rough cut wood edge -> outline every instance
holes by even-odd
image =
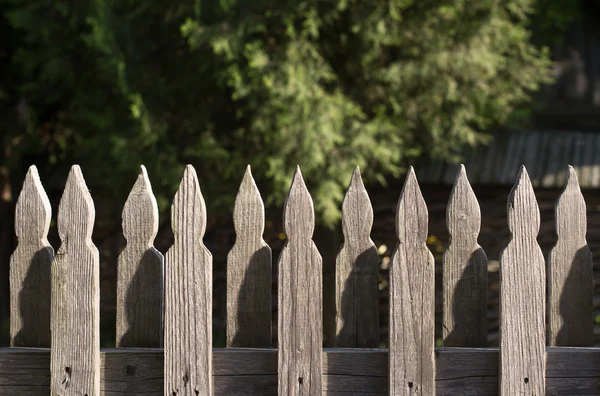
[[[435,278],[434,257],[426,246],[428,218],[428,212],[413,169],[411,166],[398,202],[396,218],[396,230],[398,241],[392,260],[389,276],[390,281],[389,322],[389,390],[391,395],[409,395],[416,394],[431,395],[435,393],[434,331],[435,325]]]
[[[206,208],[195,170],[188,164],[171,208],[174,243],[166,255],[165,290],[165,321],[164,326],[165,338],[164,395],[181,396],[212,395],[213,387],[212,372],[212,256],[202,241],[206,226]]]
[[[154,248],[153,242],[158,230],[159,215],[157,204],[145,166],[141,166],[141,170],[124,206],[122,217],[122,225],[127,244],[118,259],[116,315],[116,347],[161,347],[163,342],[162,326],[163,298],[163,276],[164,272],[163,255]]]
[[[325,349],[322,354],[323,368],[323,395],[331,396],[360,395],[388,395],[387,382],[388,355],[386,349]],[[101,350],[101,396],[163,396],[163,353],[161,349],[145,349],[120,348]],[[498,350],[494,348],[436,348],[436,395],[498,395]],[[213,350],[215,395],[277,395],[277,349],[248,349],[228,348]],[[600,394],[600,348],[562,348],[548,347],[547,352],[546,395],[585,395]],[[50,351],[46,349],[12,348],[0,348],[0,395],[11,395],[46,396],[49,392]]]
[[[557,346],[592,346],[594,342],[593,326],[594,322],[593,293],[593,269],[592,254],[587,244],[586,237],[587,226],[586,211],[586,205],[578,183],[577,175],[573,167],[569,166],[566,186],[557,201],[555,208],[555,217],[556,231],[558,238],[556,246],[549,253],[547,270],[549,299],[548,310],[549,344]]]
[[[379,346],[379,337],[378,254],[377,249],[370,237],[373,220],[373,211],[369,197],[362,181],[359,168],[355,167],[351,181],[342,206],[342,229],[344,236],[344,243],[336,259],[336,334],[335,343],[336,347],[373,348]]]
[[[99,274],[99,252],[91,241],[95,212],[94,205],[78,165],[71,168],[59,207],[57,223],[61,244],[52,263],[51,345],[52,349],[51,366],[51,394],[65,396],[98,395],[100,390]]]
[[[455,347],[483,347],[487,345],[487,258],[483,250],[477,242],[481,224],[481,216],[479,204],[468,180],[465,167],[461,165],[451,192],[446,214],[447,226],[450,238],[449,245],[443,257],[443,338],[444,346]]]
[[[278,360],[279,367],[278,376],[279,395],[322,395],[322,367],[321,352],[323,335],[322,318],[322,259],[312,239],[315,223],[313,203],[305,184],[299,167],[297,166],[284,207],[283,226],[287,239],[279,257],[278,312],[278,343],[279,347]]]
[[[226,346],[231,347],[237,346],[244,347],[270,347],[271,343],[272,320],[271,316],[272,308],[271,285],[272,256],[270,248],[263,239],[265,216],[264,205],[258,189],[252,176],[250,166],[248,166],[236,197],[233,214],[233,220],[236,233],[236,242],[227,257],[227,309]]]
[[[500,395],[526,394],[531,395],[543,395],[545,390],[545,296],[545,287],[546,283],[544,258],[536,239],[539,231],[540,221],[539,208],[526,170],[523,165],[508,199],[508,224],[512,237],[508,245],[500,254],[500,374]]]
[[[18,244],[10,259],[9,267],[10,291],[10,345],[25,347],[50,347],[51,264],[54,252],[47,239],[51,218],[51,206],[40,180],[36,166],[31,166],[25,178],[22,189],[16,204],[15,223],[15,228]]]

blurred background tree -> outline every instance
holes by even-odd
[[[409,162],[425,154],[437,158],[458,159],[462,150],[490,140],[485,132],[499,125],[516,125],[527,120],[530,95],[550,80],[552,63],[545,45],[578,15],[578,3],[565,0],[289,0],[278,2],[259,0],[134,1],[130,0],[28,0],[0,0],[0,167],[0,184],[12,180],[16,191],[29,164],[37,164],[43,176],[79,162],[87,179],[95,181],[106,193],[127,193],[140,163],[147,166],[162,211],[167,210],[185,164],[194,163],[210,210],[229,210],[246,164],[251,164],[267,202],[279,205],[285,196],[294,166],[300,163],[324,225],[333,225],[338,220],[340,203],[353,166],[360,165],[366,180],[382,182],[401,175]],[[532,23],[537,25],[538,45],[531,39]]]

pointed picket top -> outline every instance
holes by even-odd
[[[427,221],[428,215],[428,210],[420,189],[413,166],[411,166],[406,177],[404,185],[397,205],[396,222],[396,231],[399,242],[408,243],[412,245],[420,245],[424,244],[427,238],[427,233],[428,225]],[[409,227],[401,227],[402,222],[407,216],[407,210],[416,216],[409,216],[417,222]]]
[[[480,208],[477,199],[468,179],[465,167],[461,164],[455,180],[453,188],[450,195],[446,217],[450,239],[454,235],[459,234],[463,237],[476,242],[481,224],[481,217]]]
[[[536,237],[540,227],[540,218],[539,209],[532,184],[525,166],[521,166],[515,183],[509,195],[508,202],[508,226],[511,233],[517,233],[531,237]],[[527,221],[522,220],[527,219]]]
[[[86,394],[93,395],[100,393],[100,338],[99,253],[91,239],[94,222],[95,211],[92,198],[88,190],[79,166],[74,165],[69,174],[59,207],[58,218],[58,232],[62,242],[52,263],[51,340],[51,394],[58,394],[66,396]],[[86,342],[74,342],[74,340],[86,340]]]
[[[141,165],[138,177],[132,189],[124,206],[122,217],[124,222],[122,223],[124,236],[128,241],[133,239],[146,241],[146,247],[152,246],[154,238],[156,237],[158,230],[159,218],[158,207],[145,166]]]
[[[272,285],[272,261],[271,250],[263,239],[265,214],[263,202],[248,165],[236,198],[233,213],[233,219],[236,236],[235,243],[227,257],[227,310],[226,343],[227,347],[271,347],[272,321],[271,317],[272,307],[271,289]]]
[[[582,194],[575,169],[569,164],[567,174],[567,182],[557,201],[556,210],[562,214],[561,218],[556,223],[556,232],[559,238],[574,240],[585,243],[587,230],[586,206],[584,198]],[[575,218],[576,222],[570,221]]]
[[[336,307],[336,328],[335,347],[348,347],[371,348],[378,347],[379,341],[378,254],[376,247],[370,237],[371,228],[373,223],[373,211],[369,197],[361,178],[358,165],[352,175],[351,181],[342,205],[342,228],[344,236],[344,242],[336,260],[336,287],[335,291]]]
[[[76,235],[77,237],[91,241],[95,213],[95,209],[93,201],[84,179],[79,165],[73,165],[68,176],[63,195],[60,202],[59,206],[57,222],[60,239],[65,240],[71,235]]]
[[[548,321],[549,329],[548,338],[550,346],[580,347],[592,346],[594,341],[593,328],[593,263],[592,254],[586,240],[587,224],[585,201],[580,188],[576,172],[573,167],[569,165],[567,173],[567,182],[556,203],[555,210],[555,219],[557,238],[557,243],[551,250],[548,257],[547,277],[548,281]]]
[[[443,256],[443,338],[444,346],[451,347],[483,347],[487,345],[487,258],[483,250],[477,241],[481,223],[481,216],[479,204],[468,179],[465,167],[461,164],[450,195],[446,215],[446,222],[450,238],[448,247]]]
[[[54,252],[47,239],[51,216],[51,208],[50,203],[41,183],[36,166],[30,166],[16,205],[15,222],[15,230],[18,240],[17,246],[10,259],[10,312],[11,316],[10,325],[10,346],[25,347],[50,347],[50,315],[51,285],[50,268]]]
[[[434,358],[435,334],[435,272],[434,257],[426,245],[428,226],[428,211],[414,172],[411,166],[398,202],[396,221],[396,229],[398,240],[391,262],[389,280],[390,299],[389,306],[390,327],[389,332],[389,393],[394,395],[435,394],[435,363]]]
[[[246,170],[235,201],[233,213],[234,228],[236,232],[237,237],[249,237],[261,238],[264,231],[264,204],[257,186],[252,175],[250,165],[248,165]]]
[[[43,187],[36,166],[31,166],[26,175],[22,190],[16,204],[15,229],[16,235],[19,240],[24,239],[46,241],[51,219],[51,205],[47,195]]]
[[[342,230],[346,239],[351,239],[366,241],[370,241],[370,233],[373,223],[373,211],[370,199],[363,183],[358,165],[353,172],[350,184],[342,204]]]
[[[511,232],[511,239],[500,255],[499,275],[500,283],[500,336],[499,340],[500,364],[499,395],[530,394],[545,394],[546,354],[546,273],[544,256],[537,242],[537,237],[540,224],[540,214],[534,191],[526,170],[522,165],[514,186],[508,197],[507,214],[508,225]]]
[[[165,260],[164,359],[164,394],[181,396],[212,395],[213,391],[212,348],[212,277],[213,262],[211,253],[204,245],[202,240],[206,227],[206,208],[196,173],[192,165],[187,165],[180,186],[175,196],[172,206],[172,227],[174,234],[174,243],[167,252]]]
[[[305,238],[313,235],[315,224],[315,219],[313,202],[302,175],[301,168],[297,166],[294,174],[288,195],[284,204],[283,223],[283,228],[285,233],[289,239],[296,237]]]
[[[278,270],[278,391],[279,395],[322,395],[322,342],[323,338],[322,315],[322,259],[312,239],[315,219],[312,200],[306,187],[299,167],[297,166],[284,207],[283,224],[287,239],[279,257]]]
[[[185,225],[189,225],[189,217],[192,217],[194,228],[194,233],[200,241],[204,236],[206,228],[206,205],[200,187],[196,171],[192,165],[187,165],[185,169],[184,174],[172,205],[172,227],[174,235],[176,239],[182,236],[180,229]]]
[[[139,174],[126,202],[122,214],[122,226],[127,245],[118,257],[116,320],[116,347],[162,347],[163,276],[163,255],[152,246],[158,230],[159,215],[157,204],[146,169],[142,164]]]

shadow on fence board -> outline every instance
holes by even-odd
[[[378,254],[370,235],[374,212],[357,167],[342,206],[343,242],[336,261],[335,302],[336,348],[323,348],[322,259],[312,240],[315,221],[312,198],[297,167],[284,208],[285,247],[276,262],[263,239],[265,208],[248,166],[232,213],[237,239],[227,259],[227,348],[212,350],[212,256],[203,243],[207,212],[194,167],[187,166],[171,210],[175,241],[165,257],[152,246],[158,225],[158,212],[148,176],[143,167],[123,210],[123,230],[128,243],[118,260],[117,349],[99,349],[99,256],[91,241],[95,208],[79,167],[73,166],[57,213],[61,245],[55,255],[46,238],[52,212],[35,167],[29,169],[17,206],[15,228],[19,243],[10,261],[11,307],[11,348],[0,348],[0,395],[171,395],[334,395],[363,394],[426,395],[600,394],[600,349],[593,348],[592,259],[586,240],[586,208],[573,167],[568,169],[566,186],[556,204],[557,243],[546,261],[536,241],[539,228],[539,209],[526,169],[521,167],[507,205],[509,227],[513,236],[500,257],[500,348],[486,348],[487,262],[484,250],[477,242],[481,221],[481,213],[464,167],[460,166],[447,208],[447,225],[451,240],[443,259],[443,348],[434,348],[434,261],[426,245],[428,214],[414,171],[410,168],[396,208],[396,245],[390,267],[389,349],[379,349]],[[271,265],[278,266],[278,349],[271,346]]]

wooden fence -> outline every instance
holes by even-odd
[[[11,308],[11,348],[0,348],[0,395],[163,395],[167,396],[224,395],[487,395],[600,394],[600,349],[593,348],[592,257],[586,242],[586,209],[574,169],[569,168],[567,184],[556,205],[557,244],[546,261],[536,241],[539,225],[539,210],[527,172],[522,166],[508,200],[508,224],[513,237],[500,258],[500,348],[486,348],[487,258],[477,241],[482,215],[463,166],[459,171],[447,208],[447,224],[451,239],[443,260],[443,348],[434,348],[434,260],[426,245],[428,214],[414,171],[410,169],[397,205],[396,223],[397,245],[390,264],[389,349],[379,347],[378,252],[370,237],[374,213],[357,168],[354,173],[343,205],[342,227],[345,239],[336,261],[336,348],[322,348],[322,259],[311,238],[315,223],[313,204],[299,168],[295,172],[285,206],[283,226],[288,240],[278,260],[278,349],[271,346],[271,250],[263,240],[264,206],[248,167],[242,182],[233,213],[237,239],[227,258],[227,348],[212,349],[212,255],[203,244],[207,213],[194,167],[187,167],[171,208],[174,244],[163,257],[152,245],[158,226],[158,210],[146,172],[143,167],[123,210],[123,231],[128,243],[118,260],[116,349],[99,349],[99,254],[91,239],[95,214],[93,202],[78,166],[72,167],[58,211],[57,223],[61,244],[55,255],[47,240],[52,210],[34,166],[29,170],[16,209],[15,228],[19,243],[10,262]]]

